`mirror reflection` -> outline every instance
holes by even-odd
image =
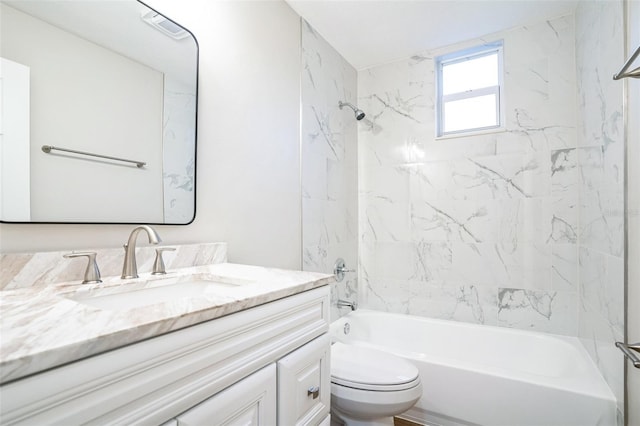
[[[0,167],[0,219],[5,222],[188,224],[195,214],[195,169],[198,48],[195,38],[185,29],[138,1],[58,1],[54,0],[10,1],[2,0],[0,4],[1,34],[0,61],[2,108]]]

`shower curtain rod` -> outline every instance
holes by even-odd
[[[636,78],[640,78],[640,67],[634,69],[628,72],[626,71],[640,54],[640,45],[627,61],[619,72],[613,76],[613,79],[616,80],[629,77]]]

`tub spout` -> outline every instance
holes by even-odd
[[[339,299],[337,302],[337,306],[340,307],[350,307],[352,311],[355,311],[357,308],[357,302],[355,301],[350,301]]]

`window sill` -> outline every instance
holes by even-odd
[[[497,127],[493,128],[478,130],[474,130],[466,132],[454,133],[441,136],[436,136],[434,140],[445,140],[449,139],[462,138],[466,137],[483,135],[495,133],[502,133],[508,130],[504,127]]]

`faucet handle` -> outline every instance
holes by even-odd
[[[344,259],[340,258],[338,258],[335,263],[333,272],[335,277],[338,282],[340,282],[344,279],[346,271],[347,272],[356,272],[355,270],[351,269],[347,269],[346,266]]]
[[[162,247],[160,248],[156,248],[156,255],[153,267],[152,275],[161,275],[166,274],[165,264],[164,263],[162,253],[165,251],[175,251],[176,249],[172,247]]]
[[[87,257],[88,261],[86,269],[84,275],[84,279],[81,284],[94,283],[101,283],[100,274],[97,263],[96,258],[97,255],[96,252],[71,252],[73,253],[64,254],[63,256],[64,258]]]

